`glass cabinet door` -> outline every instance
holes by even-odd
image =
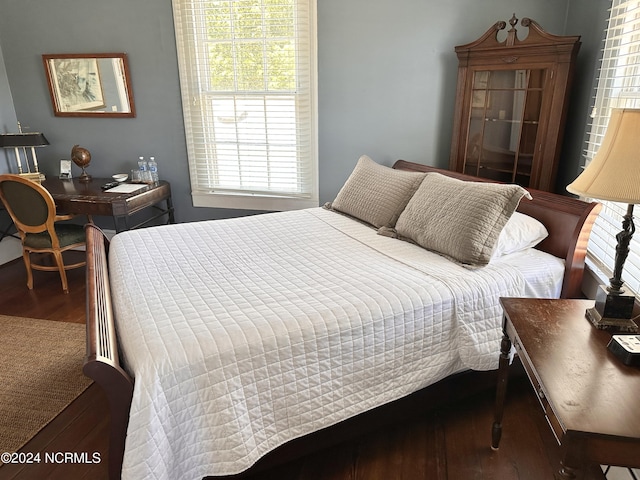
[[[469,112],[467,141],[464,159],[464,173],[471,175],[528,186],[530,181],[541,109],[545,75],[545,69],[529,70],[479,70],[474,72]]]

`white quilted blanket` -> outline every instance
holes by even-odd
[[[124,460],[123,479],[199,479],[206,475],[235,474],[249,467],[264,454],[287,441],[309,433],[418,390],[464,368],[496,369],[499,348],[501,317],[498,297],[522,295],[524,283],[516,268],[506,265],[467,270],[412,244],[377,235],[374,230],[341,215],[321,209],[299,211],[137,230],[116,235],[111,245],[110,264],[115,313],[126,368],[136,379]]]

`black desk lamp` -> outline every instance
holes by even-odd
[[[35,181],[40,181],[44,179],[44,175],[39,172],[37,158],[35,148],[49,145],[49,143],[43,134],[38,132],[28,133],[23,133],[20,122],[18,122],[19,133],[0,134],[0,148],[14,148],[18,170],[18,174]],[[31,169],[26,148],[31,148],[31,154],[33,161],[33,172]],[[21,155],[19,150],[22,149],[25,158],[26,168],[23,168]]]
[[[614,270],[608,287],[600,287],[597,293],[595,307],[587,310],[586,316],[597,328],[611,331],[637,333],[639,326],[632,320],[635,295],[624,295],[622,275],[624,264],[629,252],[629,245],[635,230],[633,219],[634,204],[640,203],[640,109],[613,109],[607,129],[601,146],[594,158],[576,180],[566,187],[569,192],[585,197],[629,204],[626,214],[623,218],[622,229],[616,236],[617,242]]]

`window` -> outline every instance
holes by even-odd
[[[316,91],[315,0],[173,0],[174,17],[193,203],[197,206],[269,210],[283,210],[318,206]]]
[[[592,119],[586,145],[586,164],[595,156],[604,136],[612,108],[640,108],[640,1],[613,0],[606,35],[592,114]],[[594,226],[590,239],[588,257],[606,276],[611,276],[614,263],[616,240],[615,236],[622,228],[622,221],[626,211],[627,205],[610,202],[603,202],[603,208]],[[640,240],[637,235],[631,242],[631,250],[624,267],[623,278],[626,288],[640,294]]]

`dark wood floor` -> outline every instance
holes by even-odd
[[[490,390],[433,411],[423,411],[414,408],[408,420],[341,443],[338,438],[334,446],[289,462],[245,477],[254,480],[421,480],[532,480],[551,479],[560,461],[560,450],[545,420],[536,398],[526,380],[517,380],[510,383],[504,422],[504,431],[500,451],[492,451],[489,447],[494,395]],[[108,417],[105,399],[100,389],[93,385],[23,448],[22,452],[98,452],[102,461],[97,464],[73,464],[5,465],[0,468],[0,479],[106,479]],[[0,267],[0,314],[73,322],[84,322],[85,309],[84,269],[69,272],[70,295],[63,295],[58,276],[47,272],[34,272],[34,291],[27,290],[23,263],[17,261]],[[596,465],[583,475],[587,479],[603,479],[600,469]]]

